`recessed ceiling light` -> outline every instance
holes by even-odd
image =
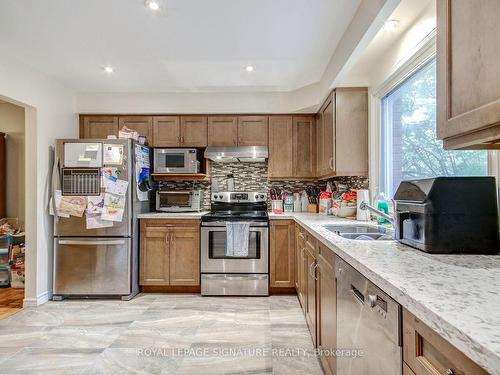
[[[158,1],[150,0],[146,0],[145,3],[146,6],[150,9],[154,11],[156,11],[160,9],[160,5]]]
[[[110,74],[114,72],[114,68],[110,66],[106,66],[103,68],[106,73]]]
[[[398,28],[399,24],[400,21],[396,19],[391,19],[386,21],[383,27],[385,31],[392,32],[393,32]]]
[[[246,65],[248,66],[245,66],[245,70],[248,72],[253,72],[254,70],[254,66],[250,65]]]

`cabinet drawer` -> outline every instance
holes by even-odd
[[[489,374],[481,368],[443,338],[405,309],[403,311],[403,359],[411,369],[415,375],[435,375],[439,374],[448,375],[484,375]]]

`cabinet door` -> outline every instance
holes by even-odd
[[[445,148],[493,148],[500,149],[500,63],[500,23],[497,18],[500,13],[500,2],[496,0],[442,0],[437,2],[437,130],[439,139],[454,137],[444,143]]]
[[[196,286],[200,285],[200,259],[199,222],[194,220],[195,225],[181,226],[176,225],[170,232],[170,286]]]
[[[141,136],[145,136],[148,142],[152,146],[153,142],[152,138],[153,134],[152,116],[119,116],[119,129],[125,126],[130,129],[137,131]]]
[[[118,116],[80,116],[80,138],[93,139],[106,139],[108,135],[113,135],[118,136]]]
[[[149,226],[147,221],[141,219],[141,235],[140,258],[140,285],[146,285],[169,286],[169,232],[168,228],[156,226]]]
[[[336,143],[335,152],[335,174],[339,176],[346,176],[350,175],[361,176],[368,176],[368,97],[366,88],[343,88],[341,89],[336,89],[335,96],[335,139]]]
[[[295,287],[295,267],[294,224],[294,220],[272,220],[271,223],[270,260],[270,269],[271,287]]]
[[[306,290],[305,313],[306,322],[309,328],[310,333],[314,344],[316,347],[316,278],[316,259],[314,253],[306,242],[306,249],[305,251],[307,268],[306,283]]]
[[[318,154],[317,152],[318,175],[321,177],[333,176],[335,173],[335,162],[334,158],[335,142],[335,119],[334,112],[335,108],[334,101],[334,96],[330,95],[321,111],[321,125],[320,127],[321,133],[318,137]]]
[[[314,120],[314,116],[293,116],[293,176],[299,178],[310,178],[315,176],[315,169],[316,149],[315,145],[316,137]]]
[[[416,375],[452,374],[469,375],[487,375],[487,372],[481,368],[443,338],[418,319],[407,310],[403,308],[403,359],[406,363]]]
[[[173,147],[180,146],[180,120],[178,116],[154,116],[153,119],[153,133],[154,147]]]
[[[239,116],[238,119],[238,146],[268,146],[268,116]]]
[[[323,138],[323,125],[324,127],[323,118],[323,109],[322,107],[316,115],[316,157],[317,155],[316,164],[316,175],[320,177],[324,174],[323,172],[324,168],[323,153],[324,155],[323,149],[324,145]]]
[[[305,253],[305,233],[303,227],[297,226],[297,237],[296,256],[297,278],[297,293],[299,301],[305,313],[306,309],[305,302],[306,304],[306,278],[308,265],[307,264],[307,259]]]
[[[208,146],[212,146],[227,147],[237,146],[237,117],[233,116],[210,116],[208,119]]]
[[[207,117],[203,116],[181,116],[180,120],[181,122],[181,135],[180,142],[182,147],[207,147]]]
[[[268,170],[268,175],[270,178],[285,177],[293,177],[293,133],[292,116],[270,116],[269,121],[269,147]]]
[[[317,306],[318,313],[317,330],[317,344],[318,348],[322,349],[327,353],[336,349],[336,290],[335,267],[335,257],[334,253],[322,244],[318,243],[318,255],[317,260],[318,264],[317,271],[317,293],[318,297]],[[335,374],[336,370],[336,363],[335,356],[323,355],[320,358],[324,369],[327,374]]]

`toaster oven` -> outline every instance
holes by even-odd
[[[201,190],[176,191],[170,190],[162,190],[160,189],[156,191],[156,211],[169,212],[197,212],[201,211],[201,198],[202,194]]]

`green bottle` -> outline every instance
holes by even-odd
[[[377,209],[387,214],[389,214],[389,205],[384,193],[380,193],[377,200]],[[382,217],[378,216],[377,219],[377,223],[380,225],[389,223],[389,221]]]

